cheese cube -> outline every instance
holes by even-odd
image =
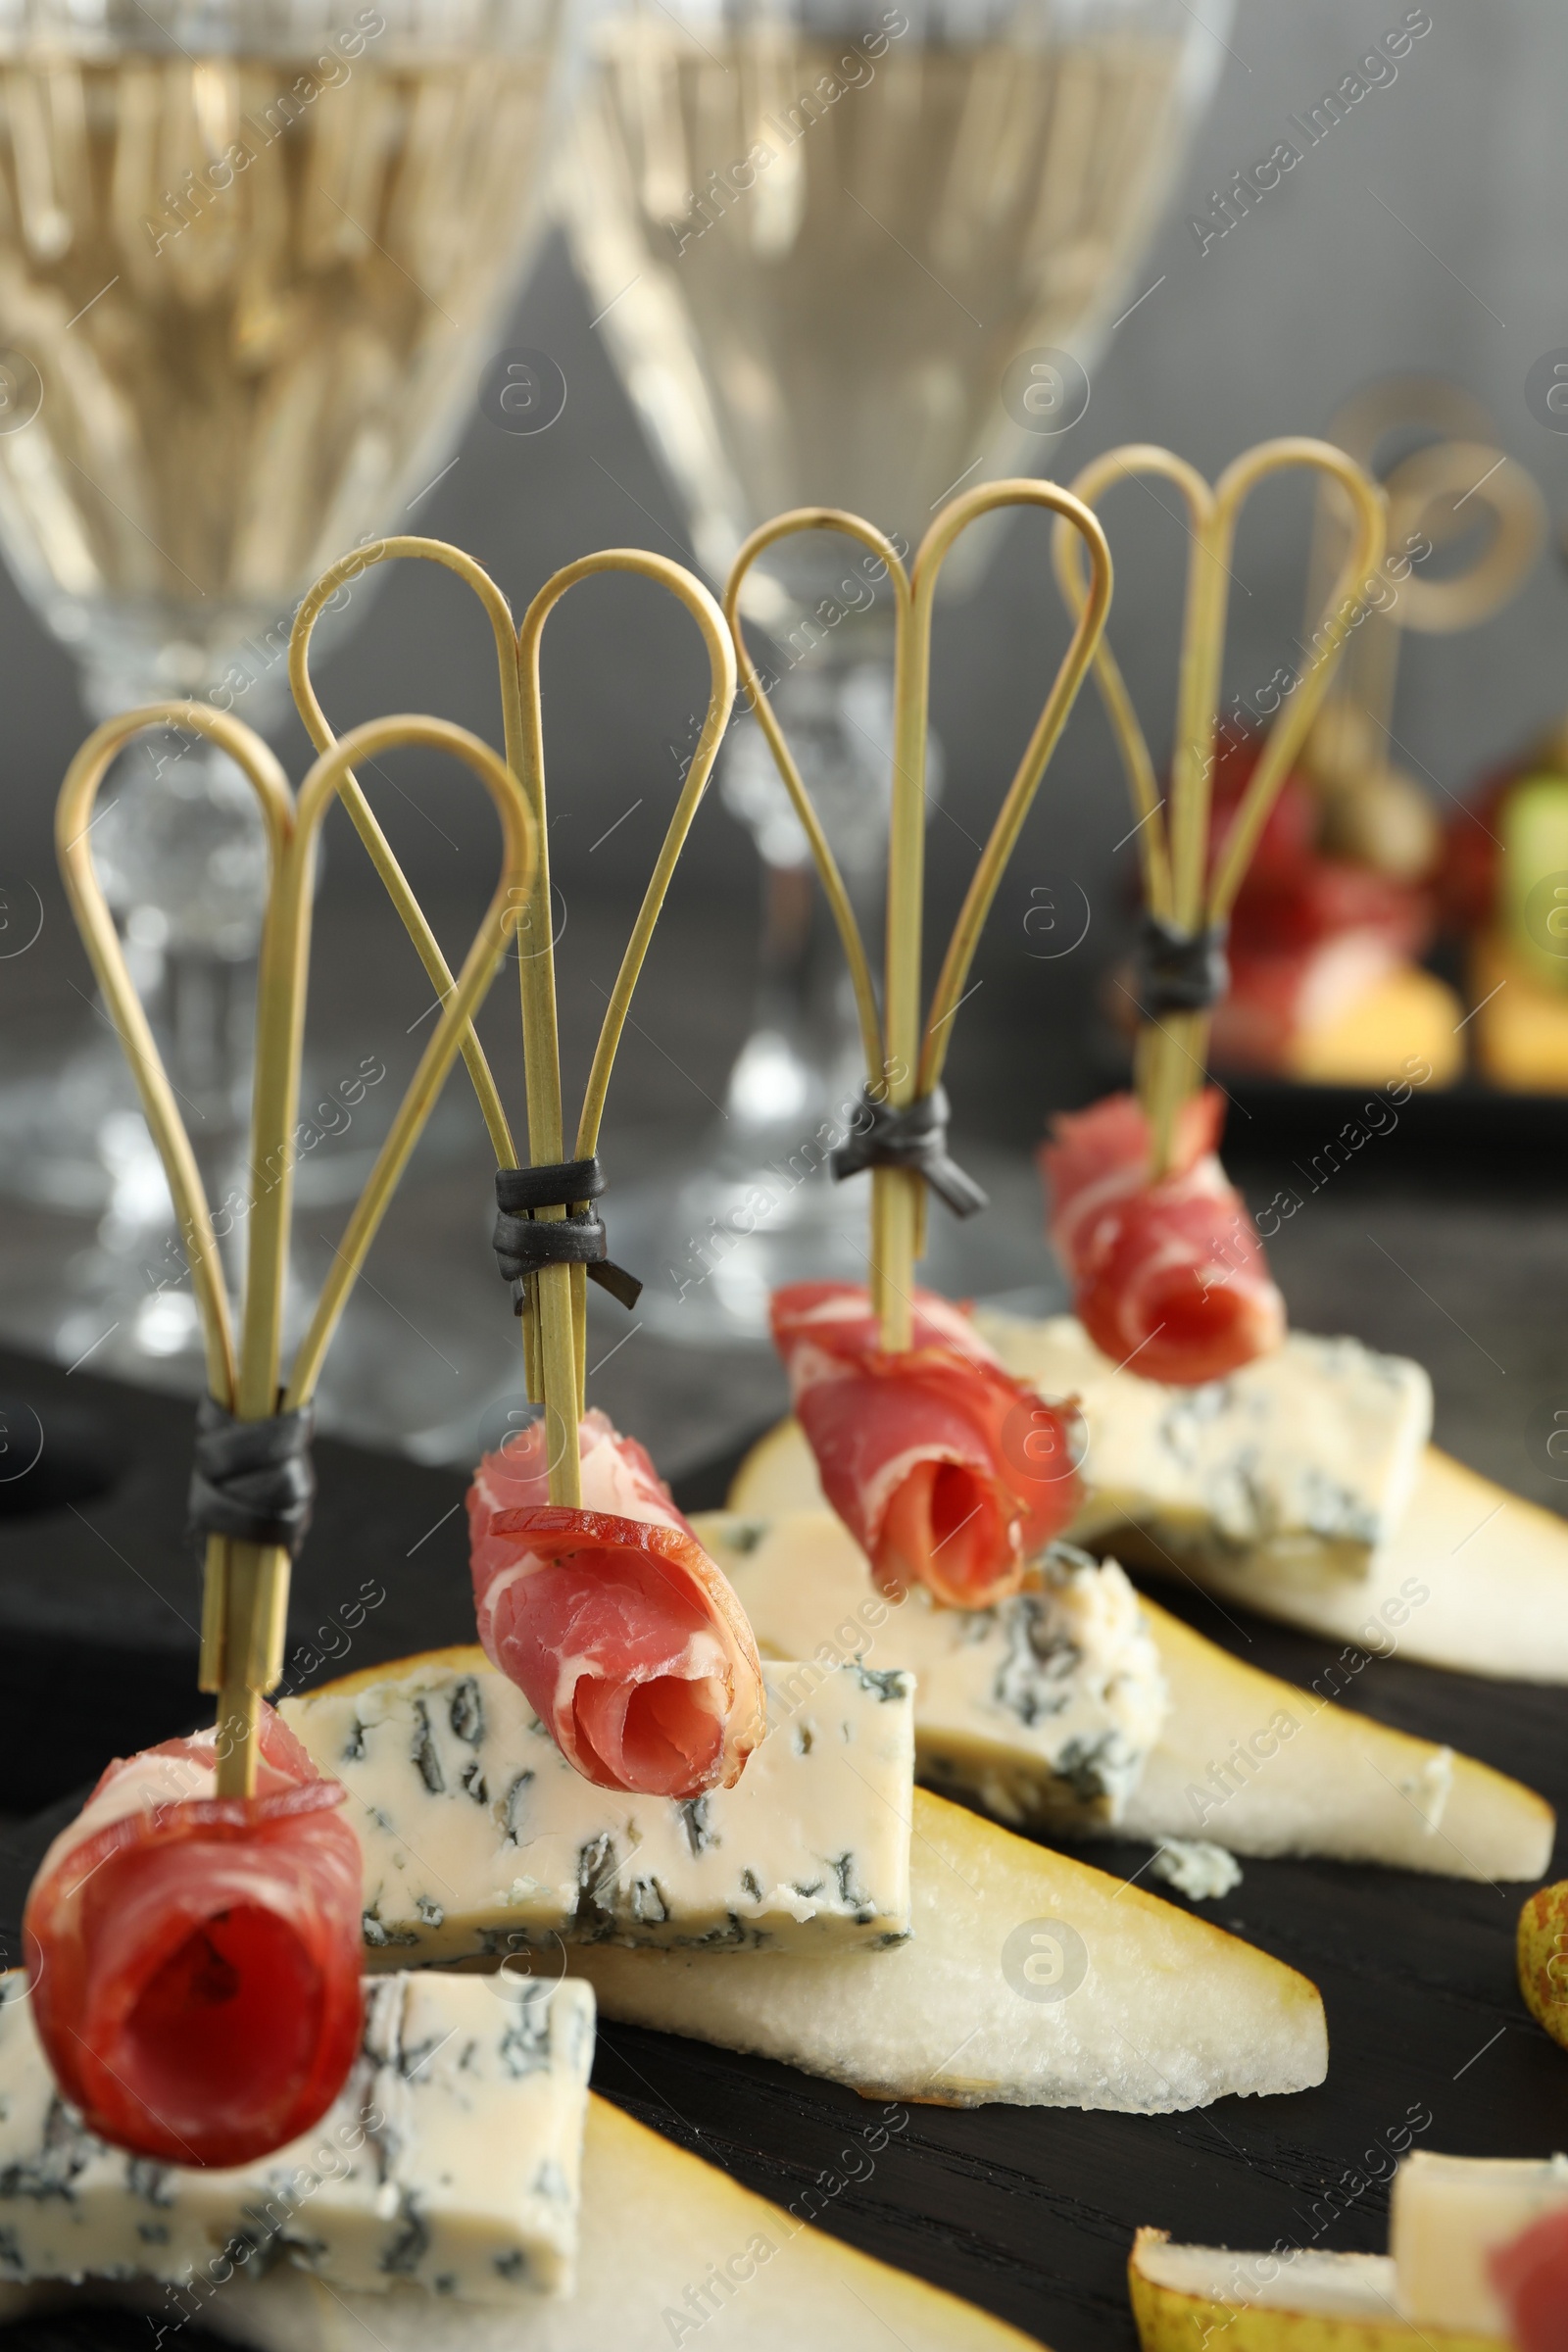
[[[1489,2256],[1514,2240],[1545,2213],[1568,2208],[1568,2157],[1559,2154],[1548,2159],[1464,2159],[1421,2151],[1405,2159],[1396,2173],[1392,2193],[1390,2245],[1396,2273],[1396,2297],[1399,2315],[1416,2326],[1509,2338],[1510,2321],[1490,2278]]]
[[[400,1973],[368,1983],[363,2051],[338,2100],[314,2129],[267,2158],[224,2170],[167,2166],[131,2156],[92,2136],[59,2095],[37,2040],[24,1973],[0,1977],[0,2281],[143,2277],[170,2282],[170,2317],[179,2320],[238,2271],[249,2277],[286,2260],[342,2287],[373,2292],[407,2280],[473,2303],[515,2304],[519,2296],[569,2292],[577,2238],[580,2159],[594,2034],[594,1997],[586,1984]]]
[[[474,1650],[438,1653],[283,1704],[280,1711],[322,1772],[344,1782],[365,1858],[365,1924],[368,1966],[424,1966],[500,1957],[531,1946],[603,1941],[714,1949],[881,1947],[909,1932],[908,1827],[913,1771],[913,1677],[848,1664],[765,1667],[768,1730],[734,1788],[685,1801],[604,1790],[580,1777],[559,1750],[520,1690]]]
[[[1078,1396],[1090,1439],[1082,1470],[1091,1497],[1070,1535],[1097,1547],[1109,1541],[1120,1557],[1155,1567],[1179,1561],[1200,1572],[1244,1559],[1253,1583],[1314,1584],[1367,1576],[1373,1550],[1393,1534],[1411,1499],[1432,1425],[1432,1392],[1428,1374],[1412,1361],[1376,1352],[1349,1338],[1326,1339],[1293,1331],[1280,1348],[1225,1379],[1193,1388],[1165,1386],[1113,1367],[1069,1315],[1034,1323],[998,1313],[980,1313],[977,1323],[1011,1370],[1050,1396]]]
[[[1166,1717],[1167,1693],[1157,1650],[1146,1628],[1137,1594],[1119,1566],[1057,1545],[1033,1567],[1027,1588],[989,1610],[940,1608],[919,1589],[896,1605],[878,1592],[854,1540],[826,1511],[775,1522],[715,1514],[702,1519],[702,1541],[734,1585],[764,1652],[789,1655],[870,1654],[912,1670],[915,1680],[919,1777],[946,1794],[968,1795],[1009,1825],[1086,1834],[1117,1824]]]

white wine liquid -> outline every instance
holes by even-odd
[[[567,190],[575,242],[618,365],[692,514],[705,563],[721,571],[743,532],[778,511],[810,501],[846,506],[915,541],[944,493],[984,453],[1028,441],[1003,409],[1002,377],[1021,352],[1064,344],[1119,286],[1162,191],[1178,132],[1180,41],[1126,33],[1022,49],[1004,42],[922,47],[910,30],[873,59],[851,44],[768,29],[743,37],[705,33],[702,49],[667,25],[633,18],[603,35]],[[731,169],[762,146],[772,159],[749,168]]]
[[[88,662],[134,667],[159,646],[168,683],[199,687],[241,635],[285,612],[317,572],[374,528],[402,523],[401,506],[439,465],[456,413],[476,395],[486,334],[516,275],[530,220],[547,64],[545,53],[400,64],[387,31],[301,105],[298,64],[270,59],[132,55],[99,63],[64,56],[0,59],[0,536],[32,598]]]

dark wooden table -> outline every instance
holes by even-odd
[[[1042,2110],[915,2108],[867,2178],[850,2181],[847,2137],[861,2120],[855,2095],[778,2066],[611,2024],[600,2035],[596,2086],[651,2125],[786,2205],[812,2184],[828,2196],[821,2227],[977,2302],[1064,2352],[1125,2352],[1134,2340],[1124,2284],[1125,2254],[1138,2224],[1240,2246],[1294,2244],[1382,2250],[1392,2151],[1404,2141],[1452,2153],[1544,2155],[1568,2142],[1568,2058],[1533,2026],[1513,1983],[1513,1934],[1524,1890],[1305,1863],[1248,1863],[1241,1887],[1204,1911],[1315,1980],[1328,2007],[1332,2071],[1318,2091],[1157,2120]],[[0,1487],[0,1722],[5,1723],[5,1811],[55,1810],[0,1833],[0,1942],[15,1959],[22,1897],[44,1841],[108,1756],[183,1729],[193,1718],[198,1576],[181,1537],[189,1408],[169,1399],[0,1354],[10,1460],[24,1458],[36,1418],[45,1446],[35,1468]],[[314,1679],[472,1634],[460,1476],[323,1441],[318,1520],[296,1577],[290,1649],[338,1647]],[[1568,1804],[1565,1693],[1439,1674],[1397,1660],[1367,1662],[1346,1701],[1409,1731],[1454,1742]],[[1307,1683],[1328,1663],[1327,1644],[1253,1620],[1240,1624],[1163,1586],[1157,1596],[1253,1663]],[[387,1594],[354,1634],[320,1634],[368,1582]],[[94,2318],[76,2344],[142,2343],[140,2324]],[[1147,1859],[1147,1847],[1096,1847],[1088,1858],[1125,1876]],[[7,2339],[9,2352],[62,2344],[61,2330],[27,2327]],[[683,1488],[692,1507],[720,1498],[722,1464]]]

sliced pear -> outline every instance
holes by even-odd
[[[1318,1992],[1302,1976],[1204,1922],[1094,1869],[1019,1838],[925,1791],[915,1791],[911,1852],[912,1937],[895,1950],[798,1961],[773,1953],[676,1954],[586,1947],[569,1954],[570,1969],[594,1983],[603,2015],[774,2058],[874,2096],[965,2107],[990,2102],[1154,2113],[1200,2107],[1221,2096],[1291,2092],[1321,2082],[1327,2066],[1326,2025]]]
[[[1568,1684],[1568,1522],[1494,1484],[1430,1446],[1424,1452],[1411,1500],[1392,1537],[1372,1552],[1368,1576],[1360,1586],[1307,1585],[1257,1577],[1246,1562],[1190,1561],[1191,1571],[1208,1590],[1268,1616],[1349,1642],[1385,1648],[1394,1641],[1402,1656],[1455,1671],[1547,1685]],[[1178,1563],[1151,1555],[1148,1566],[1166,1570]]]
[[[345,2292],[281,2264],[253,2283],[237,2274],[201,2305],[200,2325],[260,2352],[666,2352],[702,2337],[707,2320],[720,2321],[712,2339],[760,2352],[862,2352],[868,2332],[900,2341],[910,2352],[1039,2352],[1033,2341],[974,2307],[835,2241],[638,2124],[602,2098],[590,2097],[583,2157],[583,2215],[577,2289],[568,2302],[523,2297],[506,2310],[463,2305],[400,2284],[383,2293]],[[126,2302],[178,2324],[159,2288],[90,2281],[78,2289],[0,2287],[0,2320],[74,2302]],[[826,2201],[808,2191],[814,2212]]]
[[[1171,1709],[1122,1819],[1122,1833],[1158,1838],[1169,1834],[1205,1836],[1244,1855],[1313,1855],[1480,1881],[1536,1879],[1548,1865],[1556,1826],[1552,1809],[1530,1788],[1481,1763],[1387,1727],[1246,1665],[1146,1598],[1145,1607],[1171,1691]]]
[[[860,1551],[836,1517],[821,1509],[762,1520],[709,1513],[698,1522],[704,1541],[731,1577],[765,1654],[825,1661],[860,1654],[876,1666],[907,1666],[916,1674],[916,1765],[923,1779],[1018,1826],[1082,1836],[1206,1837],[1243,1855],[1311,1854],[1475,1880],[1538,1879],[1548,1865],[1554,1827],[1552,1810],[1528,1788],[1484,1765],[1333,1704],[1325,1690],[1303,1690],[1244,1664],[1146,1598],[1142,1605],[1169,1695],[1165,1712],[1146,1719],[1144,1763],[1116,1804],[1089,1801],[1081,1771],[1064,1780],[1057,1768],[1064,1714],[1034,1721],[996,1697],[1022,1642],[1008,1628],[1014,1602],[989,1613],[937,1610],[920,1592],[894,1606],[875,1591]],[[1319,1679],[1336,1691],[1349,1687],[1352,1671],[1341,1661]],[[1115,1720],[1136,1725],[1139,1716],[1124,1704]]]
[[[1229,2352],[1418,2352],[1433,2341],[1433,2330],[1417,2328],[1399,2318],[1396,2302],[1394,2262],[1385,2256],[1303,2249],[1250,2252],[1170,2242],[1164,2230],[1140,2230],[1129,2262],[1129,2289],[1143,2352],[1201,2352],[1221,2335]],[[1444,2331],[1439,2338],[1444,2352],[1508,2352],[1508,2346],[1493,2337]]]

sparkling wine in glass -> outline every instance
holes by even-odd
[[[285,706],[288,624],[299,598],[324,564],[391,525],[443,466],[532,244],[540,156],[558,39],[554,0],[25,0],[0,4],[0,549],[38,614],[74,655],[93,717],[172,695],[204,698],[264,727]],[[242,1167],[250,1014],[266,852],[251,789],[211,745],[175,738],[131,747],[94,839],[97,858],[218,1198]],[[168,1205],[135,1106],[110,1074],[118,1058],[106,1037],[50,1092],[0,1098],[0,1179],[57,1199],[73,1145],[104,1169],[108,1200],[96,1295],[79,1301],[58,1343],[74,1349],[122,1302],[117,1340],[94,1362],[177,1356],[197,1340],[188,1292],[152,1291],[131,1262]],[[368,600],[364,583],[345,593],[339,623]]]
[[[1230,0],[602,0],[587,18],[585,78],[563,180],[565,218],[602,332],[684,509],[700,563],[721,580],[747,532],[782,509],[814,503],[850,508],[911,549],[956,487],[1048,465],[1054,439],[1082,414],[1092,359],[1160,214],[1187,133],[1217,70]],[[863,1185],[775,1182],[837,1105],[857,1057],[849,994],[819,967],[837,968],[834,942],[797,908],[805,846],[755,728],[741,724],[727,756],[724,798],[755,831],[765,871],[764,967],[756,1028],[737,1061],[711,1155],[648,1243],[658,1260],[647,1310],[674,1334],[761,1336],[768,1289],[797,1275],[862,1271]],[[890,612],[850,543],[813,534],[765,558],[747,583],[752,620],[772,639],[775,710],[802,758],[854,896],[871,894],[883,860],[891,756]],[[931,1222],[935,1278],[976,1289],[1006,1273],[937,1213]],[[980,571],[993,534],[976,527],[944,574],[960,593]],[[709,1270],[681,1284],[694,1250]]]

